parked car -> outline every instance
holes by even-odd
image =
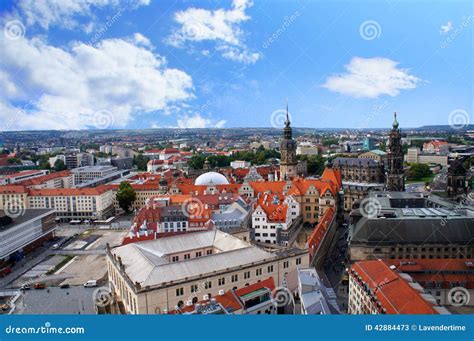
[[[35,289],[45,289],[46,287],[44,283],[36,283],[34,286]]]
[[[0,308],[2,311],[6,311],[10,310],[10,306],[7,304],[2,304],[1,306],[0,304]]]
[[[97,285],[97,280],[91,280],[87,281],[85,284],[84,282],[84,287],[96,287]]]
[[[53,250],[55,250],[59,249],[60,245],[58,244],[54,244],[52,247]]]
[[[70,286],[68,283],[64,283],[60,285],[61,290],[62,289],[69,288]]]

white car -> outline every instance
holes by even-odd
[[[85,284],[84,282],[84,287],[96,287],[97,285],[97,280],[91,280],[87,281]]]

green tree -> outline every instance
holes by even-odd
[[[419,180],[428,177],[432,175],[432,173],[428,165],[426,164],[422,164],[416,163],[418,164],[412,164],[408,172],[408,180]]]
[[[65,170],[67,168],[64,162],[65,161],[63,161],[59,159],[57,159],[54,164],[54,170],[57,172]]]
[[[122,181],[119,186],[116,196],[118,202],[120,207],[126,212],[129,213],[131,207],[133,203],[136,199],[136,194],[130,183],[126,182],[127,181]]]
[[[201,154],[197,154],[195,155],[194,155],[189,159],[188,164],[192,169],[197,170],[202,169],[206,158],[205,157],[205,156]]]
[[[137,166],[138,170],[142,171],[146,171],[147,169],[147,163],[151,160],[147,157],[143,156],[143,154],[139,153],[141,154],[136,155],[133,160],[133,164]]]

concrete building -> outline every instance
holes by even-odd
[[[34,179],[26,180],[17,183],[27,188],[36,189],[43,189],[66,188],[74,188],[74,175],[68,170],[56,172],[33,178]]]
[[[354,209],[351,213],[351,223],[349,237],[349,252],[351,261],[356,261],[368,259],[427,259],[472,258],[474,254],[474,212],[471,208],[447,201],[437,196],[423,193],[379,192],[371,192],[368,197],[361,202],[359,207]]]
[[[43,176],[48,174],[50,172],[47,170],[23,170],[25,171],[15,172],[17,173],[8,174],[2,177],[0,177],[0,185],[9,185],[32,179]]]
[[[107,260],[108,274],[114,296],[124,307],[127,314],[157,314],[166,313],[178,306],[183,307],[186,301],[205,296],[209,299],[234,288],[240,288],[272,276],[276,286],[282,286],[290,274],[295,272],[298,268],[308,266],[307,250],[292,249],[274,253],[267,252],[219,230],[211,230],[126,245],[107,249]]]
[[[95,166],[79,167],[71,170],[74,176],[75,187],[81,188],[90,187],[95,187],[112,181],[120,178],[130,173],[128,170],[120,170],[116,167],[104,165],[102,166]]]
[[[238,160],[234,161],[233,160],[230,164],[231,168],[235,169],[240,168],[249,168],[251,166],[250,162],[246,161]]]
[[[297,147],[296,152],[296,154],[299,155],[305,155],[310,156],[315,155],[319,155],[320,151],[318,146],[315,146],[311,144],[301,144]]]
[[[434,154],[422,153],[418,147],[408,148],[407,154],[405,157],[405,161],[408,163],[412,163],[433,164],[439,164],[444,167],[448,165],[448,156],[446,155]]]
[[[37,247],[42,245],[44,241],[51,239],[56,228],[54,210],[48,209],[23,209],[19,215],[12,217],[8,216],[9,212],[0,211],[0,268],[8,263],[9,258],[22,258],[27,253]]]
[[[28,191],[27,204],[28,208],[43,209],[54,209],[57,217],[60,221],[81,220],[103,220],[111,216],[114,212],[112,191],[104,188],[85,188],[81,189],[75,188],[67,188],[63,189],[32,189]]]

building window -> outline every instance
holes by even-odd
[[[200,251],[198,252],[196,252],[195,255],[197,257],[201,257],[202,256],[202,252]]]
[[[297,258],[296,261],[296,265],[301,265],[301,258]]]
[[[262,274],[262,269],[260,268],[258,269],[256,269],[256,276],[261,276]]]
[[[198,290],[198,286],[197,284],[193,284],[192,286],[191,284],[191,293],[197,292]]]
[[[185,261],[186,260],[190,259],[190,254],[185,254],[184,257]]]
[[[268,273],[272,273],[273,271],[273,265],[269,265],[271,266],[268,266],[267,271],[268,269]]]
[[[182,296],[184,293],[184,288],[177,288],[176,291],[176,296]]]
[[[225,285],[225,278],[223,277],[221,278],[219,278],[218,281],[218,285],[220,286]]]
[[[250,277],[250,271],[248,271],[244,273],[244,279],[249,279]]]
[[[172,262],[178,262],[179,260],[179,256],[173,256],[172,258]]]
[[[204,285],[205,289],[209,289],[212,288],[212,281],[206,281]]]
[[[235,274],[231,276],[231,281],[233,282],[237,282],[238,280],[238,276],[239,275]]]

